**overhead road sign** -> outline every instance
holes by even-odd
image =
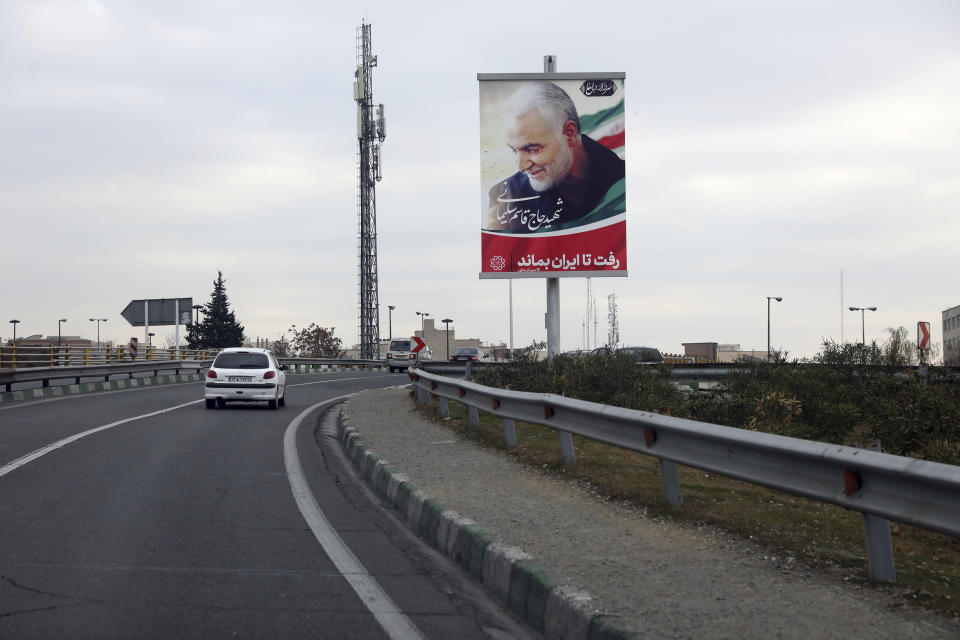
[[[191,298],[151,299],[132,300],[121,313],[122,317],[132,326],[160,326],[191,325],[192,321],[191,311],[193,302]]]

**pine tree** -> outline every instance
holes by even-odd
[[[218,271],[218,277],[214,284],[210,302],[204,305],[204,318],[199,324],[188,327],[186,339],[190,348],[197,349],[219,349],[231,347],[243,346],[244,327],[238,322],[230,309],[222,272]]]

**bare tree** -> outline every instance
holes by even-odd
[[[291,352],[299,357],[320,358],[342,358],[344,354],[341,339],[334,335],[334,327],[326,328],[312,323],[307,327],[298,331],[293,326],[291,329],[292,339],[290,343]]]

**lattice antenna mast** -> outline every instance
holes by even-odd
[[[608,294],[608,338],[607,343],[610,348],[616,348],[620,341],[618,320],[617,313],[617,306],[615,293]]]
[[[359,230],[358,239],[359,269],[359,301],[360,357],[366,359],[380,359],[380,349],[378,283],[375,184],[381,180],[380,145],[385,137],[385,124],[383,103],[374,107],[372,95],[372,69],[377,66],[377,57],[372,55],[371,34],[371,25],[363,23],[357,30],[356,52],[357,58],[354,87],[354,98],[357,105]]]

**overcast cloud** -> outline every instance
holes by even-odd
[[[276,337],[292,324],[333,326],[348,346],[358,342],[356,120],[352,91],[357,28],[364,17],[373,25],[375,101],[386,104],[387,130],[377,202],[382,337],[388,334],[386,306],[392,304],[394,336],[420,328],[415,310],[453,319],[458,338],[509,339],[508,282],[479,280],[479,165],[477,72],[541,72],[543,55],[556,53],[560,71],[626,71],[629,278],[594,278],[601,343],[606,335],[606,295],[617,293],[622,341],[680,352],[682,342],[713,341],[762,350],[766,345],[766,295],[785,297],[773,310],[773,346],[809,356],[828,338],[860,339],[860,316],[841,308],[840,271],[844,272],[844,305],[880,307],[867,316],[866,338],[881,338],[884,328],[930,320],[940,342],[940,311],[960,303],[957,281],[960,233],[960,2],[636,2],[524,4],[490,2],[467,9],[452,3],[370,2],[362,13],[313,2],[159,2],[0,0],[0,260],[3,267],[2,336],[10,338],[9,318],[21,319],[17,335],[56,334],[57,318],[68,317],[64,333],[95,336],[90,317],[109,317],[101,335],[124,342],[143,333],[118,315],[130,299],[187,296],[206,303],[218,270],[223,270],[233,308],[251,337]],[[514,282],[515,344],[544,339],[545,285],[541,279]],[[562,347],[584,347],[585,282],[561,280]]]

